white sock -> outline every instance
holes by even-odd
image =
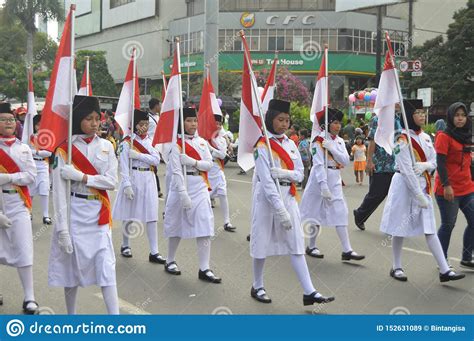
[[[158,241],[157,222],[155,221],[153,222],[148,222],[147,225],[147,234],[150,248],[150,252],[153,256],[159,252],[158,249]]]
[[[220,205],[221,207],[222,213],[224,217],[224,224],[226,224],[230,223],[229,210],[228,200],[227,196],[219,196]]]
[[[309,242],[309,248],[312,249],[316,247],[316,239],[319,233],[320,226],[316,225],[311,225],[308,232],[310,233]]]
[[[308,295],[316,291],[312,283],[310,275],[304,255],[291,255],[291,263],[293,268],[296,273],[302,287],[305,295]]]
[[[129,221],[123,221],[122,224],[122,247],[129,247],[129,237],[130,233],[128,227],[132,224],[129,224]]]
[[[254,278],[253,287],[254,289],[258,289],[262,287],[264,287],[264,283],[263,279],[264,271],[265,258],[261,258],[261,259],[257,258],[253,258],[253,268]]]
[[[210,269],[210,260],[211,242],[210,237],[198,237],[196,239],[198,251],[199,268],[202,271]]]
[[[435,259],[438,264],[438,265],[440,272],[444,274],[450,270],[449,266],[443,252],[438,236],[435,234],[431,234],[429,235],[425,235],[428,246]]]
[[[26,267],[21,267],[17,268],[18,273],[21,281],[24,292],[24,297],[25,301],[34,301],[35,299],[34,293],[33,278],[33,273],[32,266],[24,266]]]
[[[77,285],[76,287],[65,287],[64,290],[66,306],[68,315],[75,315],[76,313],[76,300],[78,289]]]
[[[181,238],[177,237],[170,237],[168,240],[168,246],[167,263],[170,263],[175,261],[176,254]],[[176,267],[177,266],[174,265],[170,266],[170,269],[172,269]]]
[[[116,284],[112,286],[109,286],[101,287],[104,300],[109,315],[119,315],[119,309],[118,296]]]
[[[40,203],[42,211],[43,218],[48,217],[49,217],[49,197],[48,195],[44,196],[45,195],[40,195]]]
[[[404,238],[405,237],[401,237],[393,236],[392,239],[392,245],[393,265],[393,269],[402,268],[401,255]]]
[[[336,226],[336,231],[339,238],[342,246],[343,252],[347,252],[352,251],[352,248],[350,242],[348,233],[347,226]]]

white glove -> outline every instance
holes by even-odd
[[[270,171],[271,171],[271,175],[273,179],[284,179],[291,180],[291,175],[292,171],[291,171],[276,167],[272,167]]]
[[[191,209],[192,205],[191,199],[186,191],[187,190],[183,190],[178,192],[181,203],[184,209]]]
[[[70,235],[68,231],[61,231],[59,232],[58,233],[58,243],[61,250],[63,252],[67,254],[72,254],[73,250],[73,247]]]
[[[285,230],[289,230],[292,228],[292,224],[290,215],[288,211],[284,208],[280,208],[276,213],[280,221],[281,225]]]
[[[185,154],[180,154],[180,161],[182,165],[187,166],[195,166],[196,164],[196,160],[193,158],[192,158]]]
[[[332,194],[329,189],[327,185],[328,184],[325,184],[321,186],[321,194],[323,198],[329,201],[333,200],[332,199]]]
[[[12,222],[11,221],[7,216],[2,213],[0,213],[0,229],[6,229],[11,227],[12,226]]]
[[[61,169],[60,173],[62,178],[66,180],[70,180],[80,182],[83,180],[84,175],[85,174],[80,171],[76,169],[73,165],[66,165],[61,168]]]
[[[37,154],[40,157],[44,157],[42,158],[49,157],[51,156],[51,153],[48,151],[44,150],[40,150],[36,152],[36,156]]]
[[[428,208],[429,206],[429,202],[425,195],[423,193],[419,193],[421,194],[416,195],[416,198],[418,202],[418,205],[422,208]]]
[[[129,152],[129,158],[132,159],[139,159],[141,153],[140,153],[133,149],[130,149]]]
[[[431,168],[431,163],[427,162],[416,162],[414,166],[414,173],[418,176],[419,176],[425,172],[427,170]]]
[[[0,173],[0,186],[7,184],[11,182],[11,175],[9,174],[4,173]]]
[[[323,148],[327,149],[328,151],[332,151],[334,150],[334,146],[333,141],[328,139],[324,139],[322,143]]]
[[[134,199],[134,192],[131,186],[124,188],[124,193],[127,199],[132,200]]]

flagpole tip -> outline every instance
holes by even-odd
[[[175,37],[174,41],[177,43],[181,42],[180,41],[180,38],[179,37]]]
[[[326,42],[324,45],[324,49],[328,49],[328,45]]]
[[[245,33],[244,35],[244,30],[240,30],[239,33],[240,37],[244,37]]]

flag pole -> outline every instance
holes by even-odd
[[[163,83],[163,88],[166,93],[167,88],[166,77],[166,76],[163,70],[161,70],[161,72]]]
[[[253,94],[255,98],[257,103],[257,107],[263,130],[263,133],[265,137],[267,148],[269,152],[270,167],[272,168],[275,167],[275,164],[269,139],[264,117],[263,110],[261,104],[261,100],[258,94],[257,89],[257,85],[254,73],[252,68],[250,56],[248,52],[247,45],[244,48],[244,53],[246,57],[247,63],[252,84],[251,89],[252,87]],[[275,184],[280,195],[281,198],[282,196],[280,185],[278,180],[274,179]],[[245,35],[243,30],[240,30],[239,33],[245,45],[246,45]]]
[[[412,162],[412,166],[414,166],[416,162],[411,136],[409,132],[409,128],[405,109],[403,103],[403,96],[401,92],[401,88],[400,86],[398,73],[395,62],[394,56],[388,31],[385,31],[386,42],[388,46],[389,54],[391,62],[394,67],[394,69],[397,91],[402,114],[402,116],[405,128],[407,131],[408,142],[410,150],[410,155]]]
[[[91,93],[89,92],[90,86],[89,66],[89,56],[86,56],[86,92],[87,96],[91,96]]]
[[[277,78],[277,65],[279,64],[275,64],[274,82],[274,93],[276,93],[277,87],[276,76]],[[274,63],[277,63],[278,61],[279,51],[276,50],[275,53],[274,59]]]
[[[325,97],[326,95],[325,116],[325,137],[327,140],[328,136],[328,132],[329,130],[328,123],[328,117],[329,95],[329,91],[328,70],[328,46],[326,43],[324,48],[325,68],[325,76],[326,90]],[[328,173],[328,151],[325,147],[325,165],[326,177]],[[317,117],[315,117],[315,120],[317,120]]]
[[[184,118],[183,109],[182,86],[181,72],[180,57],[180,41],[179,37],[175,37],[176,49],[178,73],[179,103],[179,109],[181,132],[182,147],[181,154],[184,155],[186,154],[185,145],[185,141]],[[184,185],[187,190],[187,181],[186,166],[182,164],[183,171]],[[189,96],[189,94],[186,95]]]
[[[132,74],[132,87],[131,114],[131,123],[130,142],[131,140],[130,146],[130,150],[133,149],[134,139],[135,122],[134,121],[135,100],[136,82],[136,51],[135,46],[132,51],[133,65],[132,64],[133,69]],[[132,175],[132,160],[133,159],[129,158],[129,170],[130,178]]]

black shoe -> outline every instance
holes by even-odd
[[[131,248],[127,246],[122,246],[120,252],[121,250],[121,255],[126,258],[130,258],[133,257],[131,250]]]
[[[230,223],[226,223],[224,226],[224,230],[230,232],[235,232],[236,228],[235,226],[234,226]]]
[[[52,221],[51,218],[47,217],[43,217],[43,224],[48,225],[52,225]]]
[[[251,297],[258,301],[262,303],[270,303],[272,302],[271,298],[267,295],[265,290],[263,287],[256,289],[255,290],[252,286],[251,291]],[[263,290],[263,293],[259,295],[258,292]]]
[[[36,314],[39,308],[39,306],[37,302],[32,300],[28,300],[30,301],[24,301],[23,304],[22,309],[23,307],[23,312],[28,315],[32,315]],[[27,307],[29,303],[34,303],[36,306],[37,307],[32,309]]]
[[[249,235],[247,235],[246,239],[249,243],[251,238],[250,235],[250,233]]]
[[[163,193],[159,192],[158,197],[158,198],[162,198],[163,197]]]
[[[401,268],[397,268],[395,269],[391,269],[390,272],[390,276],[394,278],[394,279],[400,281],[405,282],[407,281],[407,277],[405,274],[403,269]],[[399,273],[400,271],[403,273],[396,274],[398,270]]]
[[[362,222],[358,221],[357,216],[356,218],[357,214],[357,210],[355,208],[353,211],[355,224],[359,229],[363,231],[364,229],[365,231],[365,226],[364,222]]]
[[[459,274],[451,270],[450,270],[443,274],[441,273],[439,274],[440,282],[445,282],[459,280],[464,278],[465,276],[465,274]]]
[[[164,264],[166,263],[166,259],[163,257],[158,253],[153,255],[150,252],[149,257],[149,262],[153,263]]]
[[[210,269],[208,269],[203,271],[199,270],[198,277],[201,280],[207,281],[209,282],[218,284],[222,282],[222,279],[214,275]]]
[[[167,263],[164,264],[164,268],[167,273],[174,275],[181,275],[181,272],[177,266],[177,264],[174,260],[173,262]],[[174,265],[172,264],[176,265],[176,267],[172,269],[169,268],[170,265]]]
[[[316,291],[309,295],[303,295],[303,303],[305,306],[312,305],[315,303],[322,304],[330,303],[331,302],[335,300],[335,297],[331,296],[330,297],[326,297],[322,296],[316,297],[317,291]]]
[[[315,247],[313,248],[306,247],[306,254],[309,256],[316,258],[320,258],[320,259],[324,258],[324,254],[321,253],[319,249]]]
[[[473,270],[474,270],[474,261],[469,261],[461,260],[460,265],[461,267],[466,268]]]
[[[343,252],[341,257],[342,261],[356,260],[359,261],[364,259],[365,257],[365,255],[357,255],[352,253],[355,251],[351,251],[347,252]]]

